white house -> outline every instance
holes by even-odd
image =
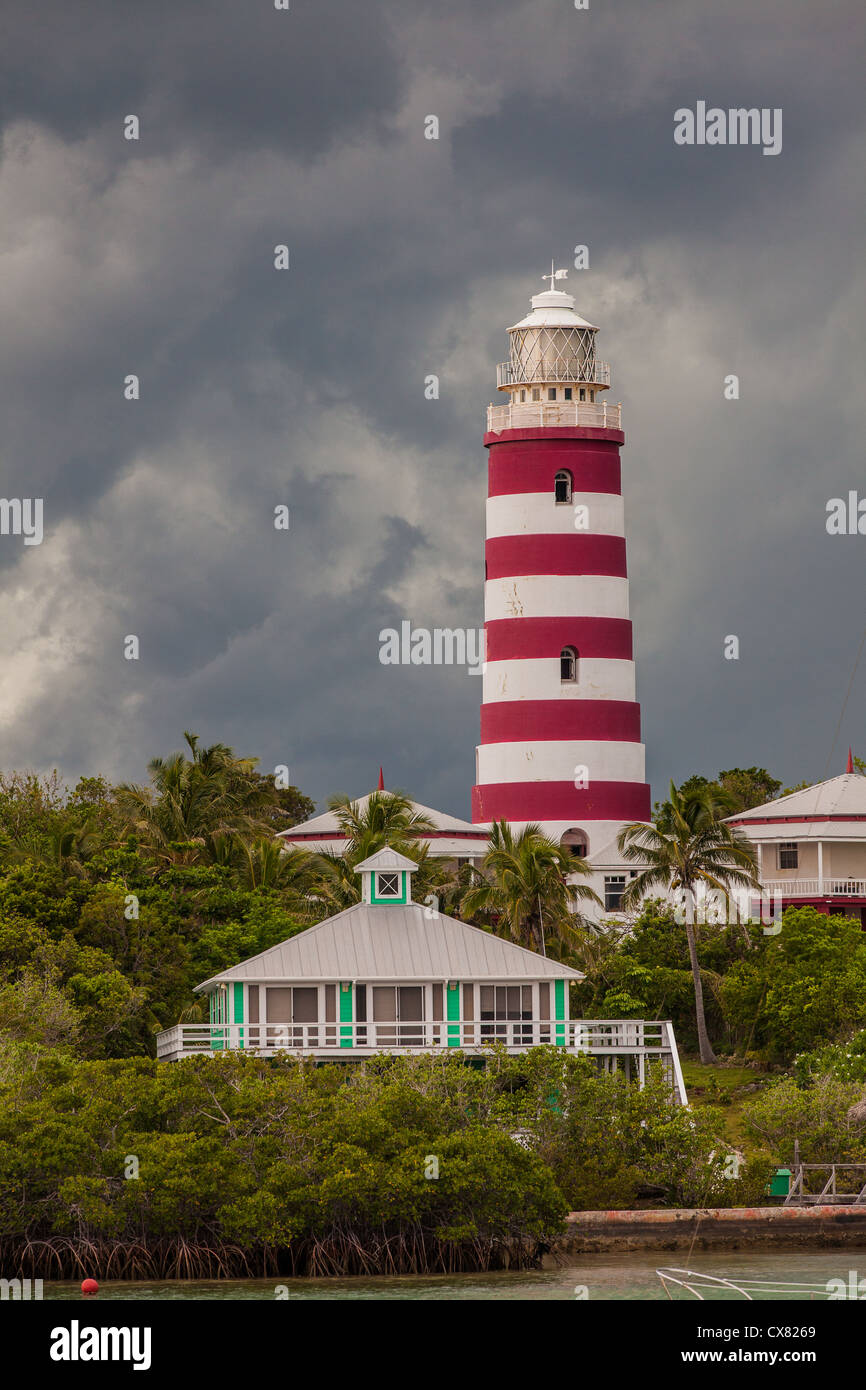
[[[209,1002],[209,1023],[177,1025],[158,1034],[157,1056],[170,1062],[194,1054],[243,1050],[265,1055],[288,1052],[324,1060],[350,1061],[383,1052],[402,1053],[456,1049],[478,1057],[494,1042],[515,1054],[543,1044],[591,1054],[608,1070],[620,1066],[642,1083],[647,1061],[662,1061],[680,1100],[686,1099],[671,1023],[634,1020],[579,1021],[569,1017],[569,981],[582,979],[581,972],[412,900],[411,881],[417,863],[386,847],[357,866],[363,885],[362,901],[196,986]]]
[[[866,776],[850,771],[729,817],[727,822],[745,833],[756,848],[759,867],[758,876],[765,890],[764,916],[773,897],[781,900],[781,908],[810,905],[822,912],[850,916],[866,927]],[[760,905],[755,901],[752,916],[760,916]]]
[[[426,817],[433,827],[417,837],[419,844],[426,845],[430,856],[454,861],[458,865],[464,862],[480,863],[487,849],[488,833],[486,829],[413,801],[412,812]],[[344,853],[348,844],[348,839],[335,813],[329,810],[279,833],[278,838],[286,848],[297,847],[320,853],[327,851],[339,854]],[[360,815],[366,810],[372,792],[354,802]],[[384,791],[383,781],[380,776],[379,792]]]

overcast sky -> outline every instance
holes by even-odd
[[[426,803],[468,817],[482,681],[462,668],[381,666],[378,633],[390,625],[479,627],[483,621],[484,423],[509,325],[525,314],[552,256],[571,269],[565,287],[594,324],[624,416],[623,472],[639,701],[654,797],[672,777],[761,763],[787,782],[824,776],[864,621],[866,536],[828,536],[826,502],[855,488],[864,498],[863,9],[858,0],[592,0],[586,12],[563,0],[299,0],[283,13],[266,0],[6,0],[0,25],[0,497],[44,499],[44,543],[0,536],[0,766],[143,780],[148,758],[178,747],[185,727],[289,771],[320,806],[330,792],[366,793],[379,772]],[[674,110],[708,106],[783,108],[783,150],[674,145]],[[866,661],[863,657],[829,767],[842,772],[849,742],[866,755]],[[274,506],[291,507],[290,531],[274,530]],[[123,399],[128,373],[140,376],[141,400]],[[740,376],[740,400],[723,399],[727,374]],[[290,270],[274,270],[276,244],[289,245]],[[126,115],[140,117],[140,140],[123,139]],[[724,660],[726,635],[740,637],[740,660]],[[424,378],[440,376],[440,400],[425,400]],[[572,268],[577,244],[589,246],[590,269]],[[139,636],[140,660],[123,658],[127,634]],[[429,114],[439,117],[439,140],[424,137]]]

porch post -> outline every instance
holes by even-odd
[[[244,985],[240,982],[233,982],[233,1002],[232,1021],[235,1025],[244,1023]],[[244,1039],[245,1029],[238,1028],[238,1048],[243,1049],[245,1045]]]
[[[223,985],[219,985],[210,993],[211,1051],[222,1051],[227,1047],[227,1035],[225,1029],[227,1021],[228,1008],[227,987]]]
[[[562,1046],[566,1041],[565,1021],[566,1017],[566,983],[564,979],[556,979],[554,983],[554,1011],[556,1023],[555,1034],[555,1044]]]
[[[460,983],[456,981],[446,981],[446,1015],[449,1025],[447,1031],[447,1045],[460,1047]]]
[[[823,896],[824,890],[823,855],[823,841],[819,839],[817,843],[818,859],[818,892],[819,896]]]
[[[341,982],[338,988],[339,997],[340,1043],[340,1048],[352,1048],[354,1029],[354,992],[351,980],[350,982]]]

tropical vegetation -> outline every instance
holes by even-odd
[[[21,1044],[5,1048],[0,1076],[0,1256],[4,1270],[47,1277],[177,1277],[237,1275],[392,1273],[511,1267],[533,1262],[560,1232],[570,1207],[631,1205],[645,1191],[679,1206],[749,1200],[766,1180],[766,1163],[732,1184],[726,1177],[719,1125],[710,1112],[694,1117],[674,1102],[662,1077],[653,1075],[642,1093],[617,1076],[599,1076],[585,1057],[565,1057],[549,1047],[518,1058],[495,1052],[481,1069],[453,1057],[382,1057],[349,1069],[278,1058],[266,1061],[238,1054],[162,1066],[146,1058],[109,1061],[81,1060],[66,1050],[39,1055]]]
[[[341,796],[330,802],[348,839],[344,856],[281,850],[274,833],[312,815],[314,804],[296,787],[283,787],[222,742],[206,746],[190,732],[182,751],[152,760],[147,783],[113,787],[102,777],[84,777],[67,790],[56,775],[0,774],[0,1251],[21,1273],[97,1268],[131,1274],[447,1269],[533,1260],[558,1231],[566,1210],[652,1202],[733,1204],[760,1200],[770,1167],[790,1160],[795,1136],[803,1159],[866,1161],[866,941],[858,923],[805,908],[786,911],[782,931],[768,934],[756,923],[698,922],[652,894],[680,890],[687,903],[702,884],[724,894],[754,879],[754,861],[723,816],[780,786],[763,768],[735,769],[672,788],[649,825],[627,827],[622,849],[639,867],[626,895],[627,919],[590,928],[580,910],[591,898],[584,864],[533,827],[495,826],[480,867],[447,865],[425,852],[426,820],[404,792],[376,792],[359,804]],[[416,898],[582,969],[570,1006],[574,1016],[670,1018],[684,1051],[700,1053],[704,1065],[691,1112],[676,1106],[658,1075],[643,1090],[548,1048],[475,1068],[458,1056],[378,1059],[349,1068],[228,1055],[157,1066],[154,1033],[176,1021],[201,1017],[193,985],[358,900],[357,864],[387,842],[417,860]],[[733,1147],[748,1155],[734,1182],[725,1165]]]
[[[723,817],[731,813],[732,794],[707,784],[684,791],[671,782],[668,800],[657,809],[653,824],[635,823],[622,828],[617,843],[626,862],[646,865],[628,883],[621,902],[624,909],[639,905],[654,889],[663,888],[682,895],[685,929],[695,1001],[695,1015],[701,1061],[707,1063],[715,1060],[706,1025],[702,979],[698,960],[695,921],[696,892],[699,886],[720,893],[729,901],[731,888],[742,887],[760,888],[755,853],[744,834],[726,823]]]

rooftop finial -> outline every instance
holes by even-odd
[[[541,279],[550,279],[550,292],[554,291],[554,281],[567,278],[568,271],[565,269],[556,270],[553,258],[551,264],[551,272],[542,276]]]
[[[850,774],[854,772],[853,757],[852,749],[853,748],[849,747],[848,757],[846,769],[846,773]]]

